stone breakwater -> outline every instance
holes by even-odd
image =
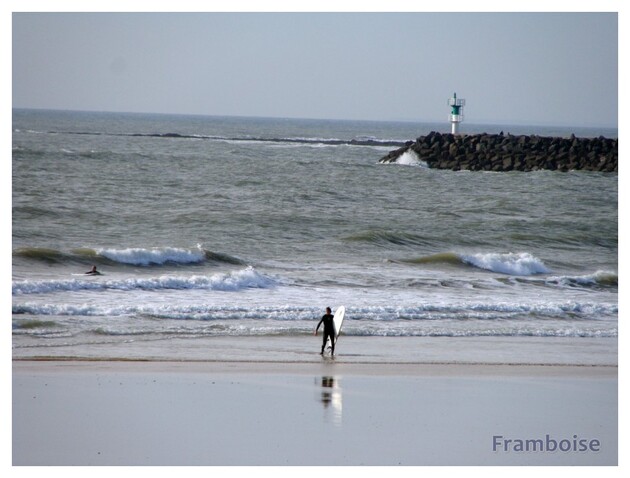
[[[579,138],[572,134],[570,138],[517,135],[491,134],[457,135],[432,132],[428,135],[420,137],[414,142],[410,141],[400,148],[381,158],[380,163],[395,163],[402,155],[411,151],[431,168],[440,169],[482,171],[521,171],[554,170],[561,171],[580,170],[606,172],[618,172],[618,139],[598,138]]]

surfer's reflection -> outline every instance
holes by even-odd
[[[341,425],[342,419],[342,391],[337,378],[332,376],[322,376],[321,383],[322,390],[321,391],[321,401],[327,410],[332,404],[333,420],[335,425]]]

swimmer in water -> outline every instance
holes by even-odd
[[[87,275],[101,275],[101,272],[97,271],[97,270],[96,266],[93,266],[91,270],[85,273]]]

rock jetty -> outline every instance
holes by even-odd
[[[531,135],[491,134],[457,135],[432,132],[428,135],[420,137],[414,142],[410,141],[400,148],[381,158],[380,163],[395,163],[399,157],[411,150],[416,154],[419,160],[425,162],[430,168],[456,170],[487,171],[523,171],[552,170],[563,171],[580,170],[606,172],[618,172],[618,139],[599,138],[579,138],[573,135],[567,138]]]

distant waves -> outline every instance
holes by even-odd
[[[405,141],[380,139],[370,137],[346,139],[336,138],[287,137],[255,137],[245,136],[233,137],[195,134],[186,134],[170,132],[164,133],[119,133],[97,132],[55,131],[49,131],[45,133],[52,134],[83,135],[100,136],[140,137],[153,138],[206,140],[223,141],[255,142],[272,143],[287,143],[323,145],[337,146],[341,145],[364,146],[403,147],[409,143]]]

